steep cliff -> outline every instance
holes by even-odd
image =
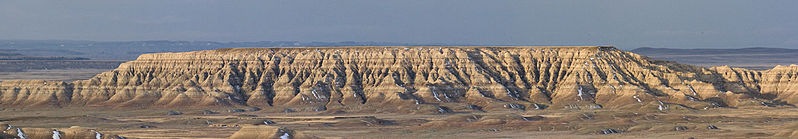
[[[136,60],[121,64],[117,69],[100,74],[88,80],[69,82],[43,81],[7,81],[0,83],[0,106],[119,106],[172,107],[195,106],[227,106],[244,105],[258,107],[290,106],[331,107],[366,105],[388,106],[458,104],[471,104],[489,109],[506,107],[523,109],[562,108],[579,109],[602,108],[616,108],[666,111],[672,109],[702,109],[718,107],[772,106],[798,103],[798,66],[781,66],[767,71],[757,71],[725,67],[704,68],[656,60],[610,47],[586,46],[582,47],[336,47],[314,48],[243,48],[177,53],[144,54]]]

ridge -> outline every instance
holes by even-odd
[[[600,108],[662,111],[668,108],[692,110],[725,107],[756,107],[798,103],[796,68],[781,68],[781,70],[755,71],[724,67],[705,68],[652,59],[608,46],[574,46],[570,47],[524,46],[457,47],[453,46],[398,46],[390,47],[354,46],[350,47],[266,48],[238,48],[176,53],[143,54],[137,60],[124,63],[114,70],[100,74],[90,79],[71,82],[14,81],[0,82],[0,106],[59,106],[167,107],[218,106],[244,106],[266,108],[292,107],[307,110],[369,106],[424,106],[435,112],[437,107],[475,105],[489,110],[508,109],[593,109]],[[397,108],[396,111],[417,111],[408,109]]]

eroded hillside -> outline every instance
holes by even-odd
[[[117,69],[100,74],[90,79],[71,82],[47,81],[5,81],[0,83],[0,106],[58,106],[166,107],[213,106],[291,107],[300,110],[316,111],[353,106],[393,106],[398,111],[413,111],[427,106],[432,111],[514,109],[618,109],[652,111],[691,110],[724,107],[758,107],[791,105],[798,102],[798,66],[781,66],[767,71],[757,71],[726,67],[705,68],[656,60],[610,47],[587,47],[336,47],[314,48],[243,48],[177,53],[144,54],[136,60],[121,64]]]

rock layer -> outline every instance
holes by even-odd
[[[100,74],[88,80],[70,82],[48,81],[5,81],[0,84],[0,106],[54,106],[175,107],[198,106],[227,106],[244,105],[256,107],[292,106],[330,107],[366,105],[434,105],[452,103],[467,103],[490,109],[496,107],[536,109],[548,108],[591,109],[599,108],[638,109],[667,111],[673,109],[703,109],[720,107],[767,106],[791,105],[798,102],[798,65],[780,66],[770,70],[758,71],[726,67],[705,68],[652,59],[610,47],[587,46],[583,47],[336,47],[314,48],[243,48],[177,53],[142,54],[137,60],[124,63],[114,70]]]

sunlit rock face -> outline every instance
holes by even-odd
[[[168,107],[205,106],[229,106],[244,105],[256,107],[269,107],[282,106],[335,107],[365,105],[385,105],[392,106],[458,103],[474,105],[488,110],[510,106],[522,106],[528,110],[543,109],[628,109],[651,110],[705,109],[719,107],[763,107],[798,103],[798,66],[780,66],[770,70],[758,71],[726,67],[705,68],[656,60],[610,47],[587,46],[583,47],[336,47],[314,48],[243,48],[177,53],[142,54],[137,60],[124,63],[114,70],[100,74],[88,80],[69,82],[47,81],[5,81],[0,84],[0,106],[61,106]]]

